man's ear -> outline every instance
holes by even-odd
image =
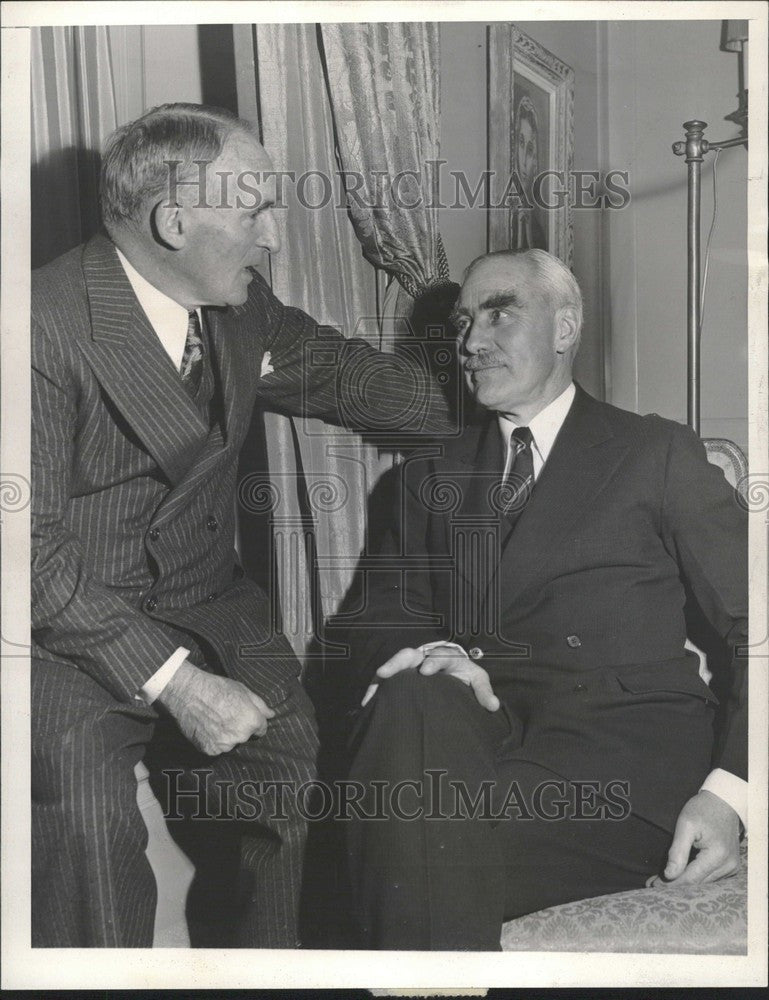
[[[151,211],[150,222],[154,239],[171,250],[178,250],[185,246],[187,239],[184,212],[182,206],[159,203]]]
[[[580,330],[578,312],[572,305],[566,305],[557,310],[555,318],[555,345],[557,354],[564,354],[578,342]]]

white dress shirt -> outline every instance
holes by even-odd
[[[118,256],[140,304],[156,334],[177,370],[181,371],[181,365],[186,339],[189,320],[189,314],[187,309],[159,290],[148,281],[133,267],[120,250],[116,248]],[[198,318],[203,322],[198,308]]]
[[[558,433],[574,400],[576,389],[572,381],[562,393],[535,416],[528,424],[532,437],[533,476],[536,481],[549,455]],[[510,440],[512,431],[520,425],[511,418],[500,413],[498,417],[500,432],[507,445],[505,469],[503,479],[508,478],[511,462],[511,451]]]
[[[534,417],[528,425],[532,435],[532,455],[534,480],[538,477],[550,453],[557,436],[573,402],[576,391],[573,381],[560,395]],[[710,771],[701,788],[716,795],[735,810],[743,825],[747,829],[748,786],[746,781],[720,768]],[[504,479],[509,474],[511,461],[511,449],[510,440],[512,432],[519,424],[509,417],[499,413],[498,417],[500,432],[507,445]],[[419,649],[424,653],[438,646],[450,646],[467,655],[464,649],[457,644],[438,641],[425,644]]]
[[[152,327],[177,370],[180,372],[189,321],[189,314],[187,309],[163,293],[144,278],[130,263],[117,247],[117,254],[135,294]],[[180,646],[141,688],[136,697],[149,705],[155,701],[190,653],[188,649]],[[198,316],[202,324],[202,318],[198,309]]]

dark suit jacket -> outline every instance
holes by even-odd
[[[503,448],[495,417],[488,417],[454,443],[414,453],[402,467],[402,487],[380,567],[369,564],[365,579],[365,612],[348,627],[352,663],[358,665],[358,694],[378,667],[397,650],[436,639],[452,639],[478,655],[499,693],[546,688],[547,708],[526,722],[521,754],[568,778],[630,781],[634,811],[669,827],[684,799],[695,792],[711,765],[713,694],[698,675],[696,656],[686,653],[685,593],[690,588],[706,617],[735,654],[747,637],[747,517],[720,470],[708,463],[701,441],[687,428],[654,415],[642,417],[596,401],[578,387],[576,397],[514,532],[496,509]],[[732,659],[724,726],[712,756],[712,764],[746,777],[746,662],[743,651]]]
[[[202,419],[137,301],[110,241],[99,236],[34,273],[32,303],[32,434],[33,505],[32,630],[35,656],[64,662],[87,672],[118,699],[127,701],[188,636],[227,673],[245,680],[273,704],[299,669],[286,639],[271,633],[269,597],[243,576],[234,557],[234,506],[238,455],[255,404],[365,428],[365,416],[355,409],[357,379],[364,378],[367,404],[393,423],[408,414],[415,387],[392,383],[390,366],[378,366],[380,355],[364,343],[324,331],[320,363],[308,361],[307,346],[318,342],[315,322],[302,311],[282,306],[259,276],[254,277],[246,304],[236,308],[206,310],[215,372],[223,402],[221,418],[211,427]],[[415,424],[416,430],[446,429],[447,409],[437,389]],[[268,350],[275,373],[260,379],[261,361]]]

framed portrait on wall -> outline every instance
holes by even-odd
[[[488,214],[488,250],[538,248],[548,250],[571,266],[573,253],[572,211],[568,193],[573,156],[574,70],[511,23],[497,23],[488,27],[489,102],[488,167],[490,174],[491,208]]]

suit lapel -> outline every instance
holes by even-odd
[[[92,339],[78,341],[101,385],[174,485],[178,484],[206,442],[209,430],[183,385],[179,376],[137,300],[112,244],[103,237],[96,237],[84,248],[83,267],[91,315]]]
[[[447,520],[447,550],[452,556],[456,573],[459,578],[456,606],[464,609],[473,608],[473,615],[478,616],[490,578],[496,565],[499,548],[499,516],[493,502],[503,468],[504,450],[497,426],[496,418],[492,416],[466,428],[456,445],[448,451],[442,466],[442,477],[456,484],[461,500]]]
[[[530,500],[504,544],[499,563],[498,573],[502,596],[502,607],[508,607],[515,602],[524,589],[549,578],[574,529],[588,514],[597,496],[626,454],[627,446],[615,437],[598,403],[577,386],[575,399],[536,483]]]
[[[504,448],[495,416],[483,422],[475,438],[475,453],[472,457],[471,469],[472,473],[465,495],[463,511],[468,517],[476,517],[480,519],[496,519],[496,511],[493,505],[493,492],[501,480],[504,464]]]

